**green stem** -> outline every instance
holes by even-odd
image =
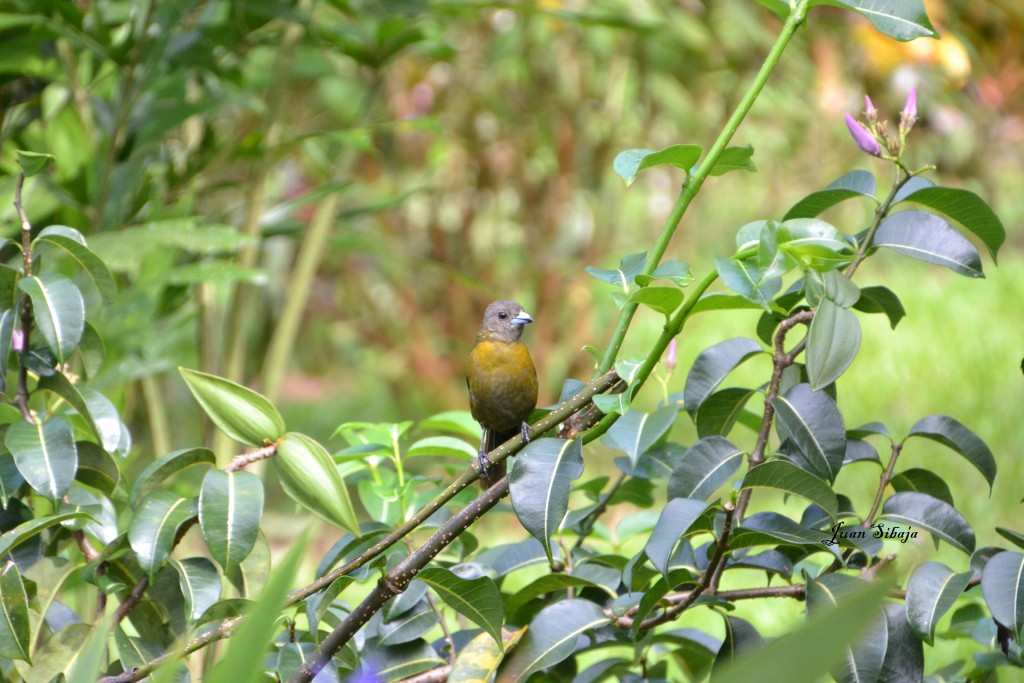
[[[867,256],[875,235],[881,223],[888,214],[897,194],[914,175],[908,171],[900,163],[899,168],[903,171],[903,176],[895,181],[888,196],[876,209],[874,217],[865,237],[861,243],[854,260],[850,263],[845,272],[846,277],[851,278],[859,266]]]
[[[685,212],[707,178],[715,164],[748,113],[780,60],[784,51],[800,26],[804,23],[809,0],[801,0],[792,10],[779,36],[754,79],[701,164],[685,183],[654,246],[649,253],[642,274],[651,275],[660,263]],[[602,374],[612,367],[617,357],[638,304],[633,303],[624,305],[610,341],[594,374]]]

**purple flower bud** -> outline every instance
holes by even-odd
[[[877,120],[877,111],[868,95],[865,95],[865,110],[866,118],[870,121]]]
[[[23,338],[24,340],[23,334],[21,330],[13,330],[12,337],[12,346],[14,350],[18,351],[22,351],[24,345]]]
[[[677,365],[677,339],[673,338],[668,345],[664,362],[667,369],[671,374]]]
[[[910,88],[902,114],[905,119],[910,120],[916,120],[917,116],[916,88]]]
[[[846,114],[845,119],[851,135],[862,151],[878,157],[881,153],[881,147],[875,137],[859,122],[849,114]]]

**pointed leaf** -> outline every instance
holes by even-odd
[[[725,622],[725,637],[715,659],[712,677],[715,681],[719,681],[719,673],[728,667],[742,661],[741,656],[756,652],[764,647],[764,640],[753,625],[741,618],[727,615],[722,615]]]
[[[710,505],[702,500],[676,498],[671,500],[665,505],[645,546],[644,550],[653,565],[667,578],[668,570],[668,562],[677,543],[690,529],[694,523]]]
[[[441,456],[456,457],[466,459],[471,459],[477,457],[477,451],[463,440],[455,437],[445,436],[433,436],[418,440],[408,448],[405,454],[405,458],[421,456],[434,457]],[[479,432],[475,437],[479,439]]]
[[[859,349],[861,338],[861,329],[856,316],[853,312],[838,306],[828,299],[822,299],[810,324],[806,353],[807,371],[811,389],[816,391],[822,389],[830,384],[843,374],[853,361]]]
[[[448,606],[486,631],[502,647],[501,632],[503,620],[502,600],[500,592],[492,579],[484,576],[473,579],[463,579],[450,570],[438,567],[428,567],[416,575],[416,580],[426,583],[440,596]]]
[[[201,530],[211,556],[227,571],[239,565],[250,553],[256,541],[264,504],[264,492],[262,480],[251,472],[226,472],[212,468],[204,476],[199,501],[198,511]]]
[[[718,436],[711,436],[700,440],[690,448],[671,474],[668,484],[668,494],[670,498],[684,498],[704,500],[736,473],[742,463],[743,452],[725,438]]]
[[[51,244],[62,250],[76,262],[90,279],[101,297],[104,304],[108,305],[112,303],[117,291],[115,282],[106,264],[87,247],[84,239],[78,231],[64,226],[53,225],[43,229],[36,238],[32,244]]]
[[[907,616],[907,609],[904,605],[885,602],[883,606],[887,625],[888,634],[880,681],[922,681],[924,677],[924,656],[923,645],[912,629]]]
[[[955,506],[950,488],[943,479],[930,470],[919,468],[911,468],[893,476],[890,483],[896,492],[910,491],[924,493],[945,502],[951,506]]]
[[[856,170],[841,177],[831,183],[824,189],[813,193],[802,199],[789,210],[784,217],[783,221],[795,218],[813,218],[835,205],[847,199],[860,196],[871,198],[877,202],[874,196],[875,190],[875,178],[871,173],[861,170]]]
[[[681,261],[673,259],[668,259],[659,264],[651,275],[638,274],[634,279],[637,284],[641,287],[645,287],[651,282],[657,279],[666,279],[681,287],[685,287],[693,281],[693,276],[689,266],[685,263]]]
[[[861,288],[860,297],[852,308],[867,313],[883,313],[888,317],[892,330],[907,313],[897,295],[887,288],[879,286]]]
[[[532,620],[525,636],[500,671],[496,683],[519,683],[526,680],[533,672],[552,666],[562,661],[572,654],[580,637],[584,632],[606,625],[610,621],[599,605],[584,599],[567,599],[550,605],[539,612]]]
[[[962,225],[977,236],[984,244],[995,261],[999,249],[1005,241],[1005,230],[999,218],[986,202],[977,195],[967,190],[933,186],[920,189],[902,199],[921,204],[944,214]]]
[[[40,423],[16,422],[8,428],[4,437],[4,444],[11,453],[20,472],[32,487],[55,503],[63,496],[74,479],[78,461],[73,432],[68,422],[58,417]]]
[[[921,211],[903,211],[889,216],[881,224],[876,232],[872,246],[885,247],[912,258],[943,266],[968,277],[984,277],[979,254],[971,243],[958,232],[944,219],[932,213]]]
[[[29,295],[32,303],[34,319],[49,348],[60,362],[66,361],[77,346],[82,336],[85,323],[85,305],[81,293],[71,280],[64,276],[56,273],[50,273],[40,276],[24,277],[18,280],[18,287]]]
[[[116,463],[110,454],[94,443],[86,441],[78,441],[76,445],[78,456],[78,468],[76,474],[76,480],[100,491],[109,497],[113,495],[120,480],[120,472]]]
[[[185,617],[190,622],[195,622],[212,606],[220,600],[221,592],[221,578],[214,564],[204,557],[193,557],[181,561],[171,560],[170,564],[178,572],[181,591],[185,601]]]
[[[866,630],[856,642],[845,648],[844,656],[832,670],[833,677],[840,683],[859,683],[863,681],[877,681],[883,666],[888,636],[888,625],[883,613],[877,610]],[[809,583],[807,587],[808,615],[815,615],[834,610],[841,600],[855,593],[865,582],[847,575],[827,575]]]
[[[89,514],[83,511],[75,511],[56,515],[34,518],[22,523],[0,535],[0,558],[9,552],[45,529],[68,521],[81,519],[95,521]]]
[[[922,37],[938,37],[929,21],[922,0],[812,0],[811,5],[829,5],[850,9],[866,17],[878,31],[898,41],[909,41]]]
[[[771,309],[772,299],[782,287],[782,277],[763,278],[761,273],[755,265],[735,258],[716,256],[715,261],[718,272],[724,284],[741,296],[767,310]]]
[[[175,542],[178,531],[182,524],[194,518],[197,513],[196,500],[183,498],[168,490],[156,490],[143,499],[131,522],[128,531],[129,542],[137,557],[140,565],[150,576],[151,580],[169,556]]]
[[[835,494],[828,483],[790,462],[782,460],[771,460],[749,470],[742,482],[741,488],[766,487],[778,489],[804,498],[816,504],[824,510],[834,519],[838,513],[838,502]]]
[[[632,408],[611,426],[605,437],[605,441],[609,446],[624,451],[630,459],[631,465],[635,466],[639,457],[656,444],[670,429],[679,411],[675,406],[668,406],[649,414]]]
[[[991,490],[997,470],[997,465],[991,450],[974,432],[952,417],[941,415],[930,415],[918,421],[911,429],[907,438],[918,436],[930,439],[946,446],[963,456],[981,473],[989,484]]]
[[[954,508],[946,503],[926,494],[914,492],[894,493],[884,504],[881,517],[897,522],[915,525],[928,531],[934,536],[946,541],[956,548],[968,554],[975,550],[975,534],[966,519]]]
[[[937,622],[953,605],[966,588],[972,576],[972,572],[957,574],[940,562],[927,562],[915,568],[908,582],[906,600],[907,618],[914,633],[918,638],[932,645]]]
[[[985,601],[994,618],[1013,633],[1015,638],[1019,639],[1024,629],[1024,555],[1009,550],[993,556],[986,564],[982,572],[981,585]]]
[[[30,625],[28,609],[28,597],[22,577],[15,563],[8,561],[0,571],[0,655],[10,659],[18,659],[30,662],[29,650],[30,646]]]
[[[720,176],[732,171],[739,170],[744,170],[752,172],[757,170],[751,159],[754,153],[753,147],[749,145],[739,147],[735,146],[724,149],[715,162],[709,173],[710,176]]]
[[[277,410],[266,398],[247,388],[225,379],[185,368],[178,368],[193,395],[220,430],[235,441],[254,446],[262,446],[280,439],[285,431],[284,422]]]
[[[216,457],[211,450],[204,448],[191,448],[174,451],[149,464],[138,477],[132,486],[130,500],[132,506],[136,507],[139,501],[156,488],[168,477],[191,466],[200,465],[216,465]]]
[[[845,454],[846,442],[845,428],[842,416],[833,400],[824,392],[815,392],[806,384],[800,384],[791,388],[785,395],[774,398],[772,402],[776,412],[776,421],[781,424],[816,474],[830,483],[834,481],[842,465]]]
[[[509,482],[509,487],[513,508],[524,528],[543,544],[549,563],[553,561],[551,538],[557,531],[566,513],[571,485],[583,473],[582,442],[578,440],[550,439],[541,439],[529,443],[514,460]]]
[[[664,315],[667,319],[682,303],[684,296],[683,291],[675,287],[642,287],[633,291],[627,299],[627,303],[643,304]]]
[[[717,391],[706,398],[696,414],[695,421],[699,438],[706,438],[714,435],[727,436],[737,422],[745,416],[754,417],[753,413],[745,408],[749,400],[758,392],[752,389],[734,387]]]
[[[31,177],[47,170],[51,165],[55,163],[55,157],[50,154],[19,150],[17,152],[19,166],[26,177]]]
[[[591,266],[586,266],[585,271],[592,276],[603,281],[621,288],[625,291],[629,290],[635,279],[641,272],[645,265],[647,256],[646,251],[625,256],[621,261],[617,269],[602,269]]]
[[[642,148],[625,150],[617,155],[613,163],[613,168],[618,175],[624,179],[627,185],[632,185],[640,171],[659,165],[670,165],[678,167],[688,172],[699,159],[703,151],[702,147],[695,145],[674,145],[658,151]]]
[[[272,459],[279,473],[284,490],[295,502],[328,521],[356,535],[360,533],[358,521],[343,479],[327,451],[317,442],[304,434],[289,432],[279,441],[276,457]]]
[[[697,356],[687,376],[684,392],[684,408],[691,413],[699,409],[730,372],[749,358],[764,352],[760,344],[749,338],[738,337],[721,342],[705,349]]]

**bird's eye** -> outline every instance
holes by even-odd
[[[507,319],[508,315],[507,312],[502,311],[498,313],[498,314],[499,319],[503,319],[501,320]]]

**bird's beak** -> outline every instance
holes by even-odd
[[[510,321],[511,324],[516,325],[523,325],[534,322],[534,320],[529,314],[524,311],[522,311]]]

